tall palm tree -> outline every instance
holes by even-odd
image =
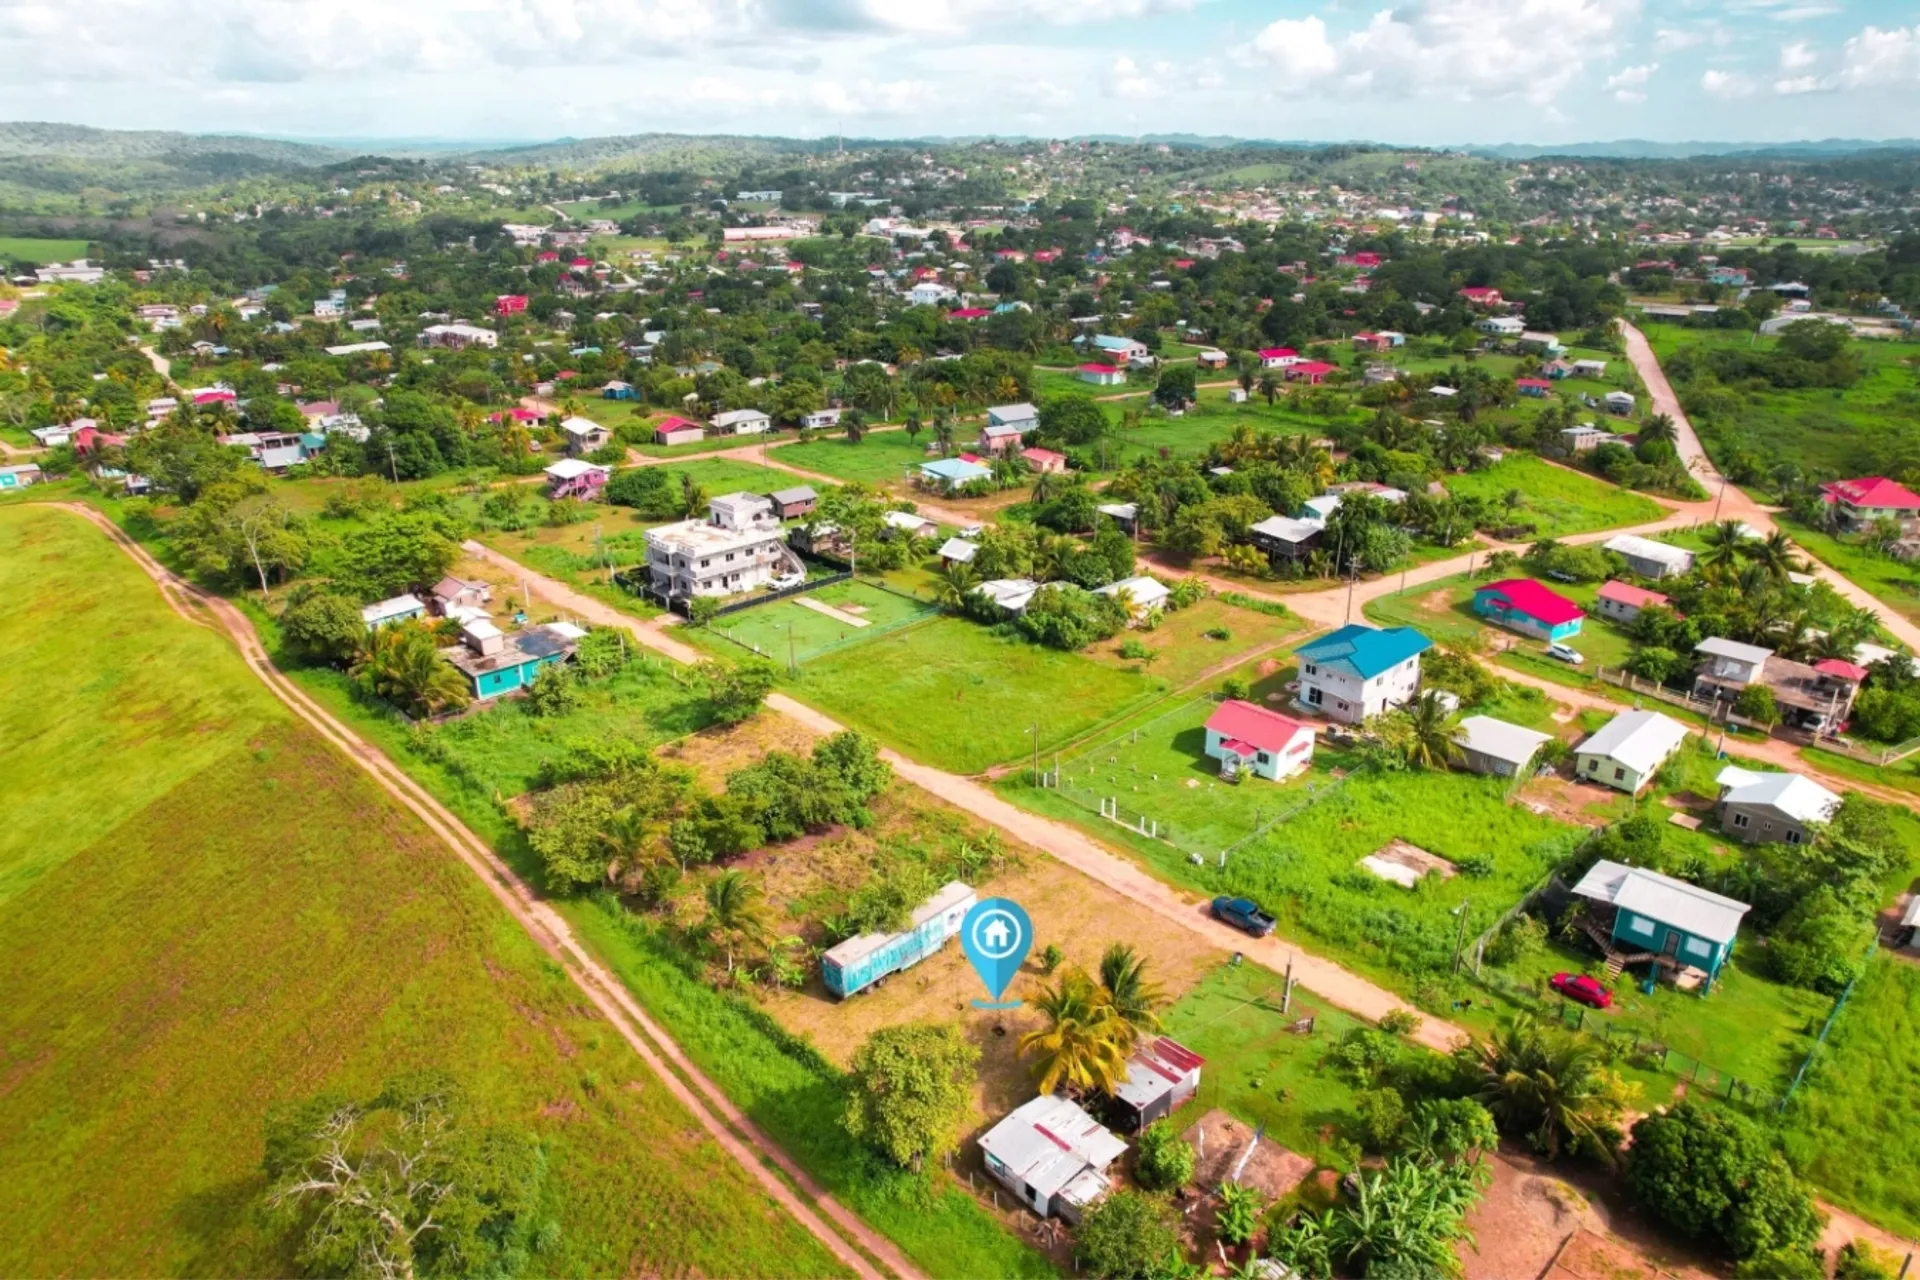
[[[629,805],[614,812],[607,822],[597,834],[600,841],[607,849],[610,857],[608,869],[610,875],[616,874],[620,867],[631,862],[646,845],[651,834],[650,825],[646,816],[637,806]]]
[[[1586,1148],[1610,1163],[1615,1156],[1610,1131],[1619,1124],[1625,1099],[1620,1081],[1607,1070],[1599,1053],[1583,1038],[1541,1026],[1531,1015],[1518,1017],[1488,1039],[1463,1046],[1456,1055],[1475,1084],[1475,1094],[1505,1130],[1522,1133],[1549,1158],[1557,1158],[1563,1149]]]
[[[1138,1033],[1158,1031],[1161,1024],[1155,1010],[1166,1001],[1164,991],[1146,978],[1146,961],[1139,958],[1131,945],[1115,942],[1107,949],[1100,962],[1099,977],[1108,999],[1118,1014]]]
[[[1448,711],[1435,691],[1429,691],[1416,702],[1411,712],[1404,751],[1408,765],[1423,769],[1444,769],[1461,756],[1461,749],[1454,739]]]
[[[731,868],[715,876],[705,887],[704,894],[707,910],[701,926],[708,937],[723,949],[726,959],[726,972],[733,974],[737,952],[763,943],[770,934],[758,885],[743,872]]]
[[[1075,968],[1065,972],[1055,986],[1044,990],[1033,1006],[1046,1018],[1046,1025],[1023,1035],[1018,1046],[1022,1054],[1034,1054],[1033,1070],[1041,1093],[1065,1092],[1082,1096],[1093,1094],[1111,1095],[1126,1077],[1126,1061],[1133,1044],[1134,1031],[1099,986],[1082,970]]]
[[[978,577],[972,568],[964,563],[956,562],[947,566],[936,588],[939,604],[958,613],[963,607],[967,598],[978,583]]]
[[[467,705],[471,698],[467,682],[457,670],[440,657],[429,626],[416,620],[384,626],[370,635],[349,672],[363,690],[394,705],[412,715],[430,715]]]
[[[955,442],[955,427],[951,417],[943,412],[936,418],[933,430],[934,438],[940,449],[942,456],[951,456]]]
[[[1673,418],[1665,413],[1657,413],[1642,424],[1637,433],[1639,443],[1661,443],[1672,445],[1677,444],[1677,427]]]
[[[1744,545],[1749,539],[1742,523],[1736,520],[1724,520],[1708,527],[1702,534],[1708,548],[1702,560],[1709,569],[1730,570],[1741,557]]]
[[[1280,385],[1278,381],[1271,372],[1261,374],[1258,380],[1257,389],[1267,403],[1271,407],[1275,401]]]
[[[700,517],[707,509],[708,499],[704,488],[693,479],[690,473],[682,472],[680,476],[681,492],[681,514],[684,519],[694,519]]]
[[[1763,540],[1747,539],[1740,548],[1742,554],[1753,563],[1763,567],[1771,578],[1779,582],[1786,581],[1790,573],[1800,571],[1802,566],[1790,537],[1782,530],[1776,529]]]

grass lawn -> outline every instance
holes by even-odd
[[[1593,682],[1586,674],[1598,666],[1617,667],[1630,655],[1632,644],[1625,632],[1592,613],[1600,584],[1551,583],[1552,589],[1590,610],[1580,632],[1564,641],[1588,659],[1581,669],[1573,669],[1545,656],[1545,642],[1484,623],[1471,609],[1474,590],[1493,579],[1460,574],[1373,599],[1362,610],[1368,620],[1383,625],[1410,625],[1441,643],[1483,645],[1496,638],[1512,644],[1500,657],[1516,659],[1515,667],[1582,687]]]
[[[977,773],[996,763],[1015,761],[1033,751],[1032,725],[1039,724],[1042,751],[1077,737],[1143,700],[1165,693],[1168,684],[1161,678],[1118,669],[1008,635],[966,619],[941,617],[839,650],[804,666],[792,689],[796,696],[898,748],[917,761],[964,773]]]
[[[902,430],[866,434],[857,445],[836,436],[778,448],[777,459],[784,464],[847,481],[857,481],[872,485],[891,485],[903,482],[908,468],[927,460],[926,449],[932,441],[931,432],[922,432],[916,440],[910,440]],[[971,448],[978,433],[967,424],[955,425],[955,451]]]
[[[1250,1124],[1265,1126],[1269,1138],[1324,1165],[1338,1166],[1340,1159],[1327,1140],[1329,1134],[1348,1134],[1355,1127],[1354,1087],[1325,1062],[1328,1049],[1350,1028],[1366,1024],[1299,989],[1289,1012],[1280,1013],[1284,977],[1252,963],[1220,966],[1162,1014],[1166,1033],[1207,1059],[1198,1100],[1200,1108],[1220,1107]],[[1293,1022],[1308,1015],[1316,1020],[1311,1035],[1290,1031]]]
[[[1844,538],[1812,529],[1781,513],[1774,518],[1803,550],[1869,592],[1889,608],[1910,621],[1920,622],[1920,566],[1884,556],[1850,538]]]
[[[1920,795],[1920,755],[1913,755],[1884,766],[1878,766],[1813,747],[1801,749],[1800,756],[1822,772],[1853,777],[1863,781]]]
[[[1137,641],[1159,656],[1145,668],[1177,689],[1190,685],[1208,671],[1236,665],[1245,655],[1277,646],[1302,630],[1306,623],[1295,616],[1277,617],[1234,605],[1215,596],[1182,610],[1164,614],[1161,624],[1153,631],[1127,630],[1082,652],[1100,664],[1132,670],[1142,663],[1122,657],[1119,650],[1130,641]],[[1225,640],[1207,636],[1207,632],[1227,632]]]
[[[1513,454],[1488,469],[1447,477],[1443,483],[1455,498],[1479,497],[1498,508],[1508,491],[1519,491],[1524,501],[1514,512],[1514,519],[1538,525],[1536,536],[1553,538],[1658,520],[1665,512],[1660,505],[1645,496],[1615,487],[1594,477],[1553,465],[1531,455]]]
[[[88,255],[90,241],[82,239],[16,237],[0,236],[0,259],[37,265],[71,261]]]
[[[749,609],[714,620],[711,630],[731,640],[734,645],[755,650],[784,666],[790,654],[802,663],[832,647],[882,634],[890,627],[927,614],[933,606],[923,601],[913,601],[857,580],[824,587],[801,596]],[[846,611],[871,625],[862,628],[801,604],[803,598]],[[720,651],[736,657],[741,655],[738,647],[722,646]]]
[[[1920,1037],[1920,970],[1909,961],[1882,953],[1869,966],[1781,1121],[1786,1151],[1797,1168],[1838,1203],[1910,1238],[1920,1234],[1920,1181],[1913,1177],[1907,1136],[1920,1137],[1920,1072],[1915,1071],[1912,1047]]]
[[[706,1274],[836,1272],[836,1263],[722,1156],[458,861],[356,768],[287,715],[218,636],[177,618],[122,552],[85,522],[41,507],[0,508],[0,580],[12,605],[0,628],[11,661],[0,683],[17,715],[0,741],[12,801],[0,856],[11,893],[0,906],[0,1036],[10,1064],[0,1103],[0,1167],[35,1171],[0,1185],[0,1270],[10,1274],[292,1274],[291,1250],[258,1219],[262,1118],[270,1104],[331,1088],[366,1093],[397,1071],[442,1067],[463,1080],[482,1120],[527,1126],[544,1140],[550,1168],[542,1211],[560,1227],[556,1243],[532,1265],[556,1273],[700,1270]]]

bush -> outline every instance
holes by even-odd
[[[1647,1211],[1684,1236],[1716,1244],[1736,1259],[1749,1259],[1778,1250],[1809,1247],[1818,1240],[1823,1221],[1811,1199],[1778,1152],[1774,1151],[1756,1125],[1737,1114],[1709,1110],[1685,1100],[1665,1112],[1649,1115],[1635,1124],[1624,1176],[1630,1194]]]
[[[1365,1149],[1374,1153],[1385,1153],[1397,1144],[1408,1122],[1408,1108],[1399,1090],[1389,1087],[1360,1091],[1355,1098],[1358,1121],[1358,1135]]]
[[[324,665],[345,666],[358,650],[367,633],[357,604],[345,596],[303,583],[295,589],[278,622],[287,645],[302,661]]]
[[[541,668],[527,689],[525,702],[528,713],[537,717],[550,717],[564,715],[576,709],[580,702],[580,689],[574,674],[556,662]]]
[[[1194,1149],[1181,1138],[1171,1121],[1162,1120],[1148,1127],[1140,1133],[1137,1144],[1136,1176],[1142,1186],[1150,1190],[1171,1191],[1186,1185],[1194,1176],[1197,1158]]]
[[[1121,1189],[1107,1197],[1089,1212],[1078,1230],[1075,1255],[1080,1268],[1100,1280],[1150,1280],[1179,1249],[1177,1225],[1171,1209],[1160,1199],[1142,1192]]]
[[[1489,944],[1484,957],[1487,962],[1502,967],[1523,964],[1544,951],[1548,935],[1548,928],[1545,921],[1522,913],[1503,925]]]
[[[878,1030],[856,1051],[849,1075],[850,1098],[843,1124],[854,1138],[867,1140],[895,1163],[918,1169],[926,1158],[937,1159],[954,1149],[960,1128],[971,1110],[971,1084],[976,1074],[980,1050],[963,1037],[956,1024],[905,1024]]]
[[[1864,966],[1867,946],[1876,926],[1848,906],[1832,886],[1820,885],[1804,896],[1788,911],[1767,945],[1768,966],[1779,981],[1835,995],[1855,978]]]

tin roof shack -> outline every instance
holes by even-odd
[[[1704,659],[1696,669],[1694,696],[1704,700],[1733,702],[1751,684],[1760,683],[1769,688],[1783,725],[1821,736],[1835,736],[1842,731],[1867,673],[1862,666],[1840,659],[1824,659],[1811,665],[1789,659],[1762,647],[1710,636],[1695,647]]]
[[[1461,749],[1463,766],[1470,772],[1501,777],[1513,777],[1524,773],[1540,749],[1552,736],[1484,715],[1474,715],[1461,721],[1454,739]]]
[[[1688,969],[1697,970],[1708,988],[1730,956],[1739,925],[1750,906],[1657,872],[1602,859],[1575,885],[1572,892],[1590,903],[1576,920],[1607,956],[1610,980],[1626,965],[1650,961],[1686,986]]]
[[[1196,1094],[1205,1059],[1169,1037],[1161,1036],[1137,1050],[1127,1063],[1127,1076],[1113,1096],[1115,1117],[1123,1131],[1136,1132],[1165,1117]]]
[[[847,939],[823,954],[822,972],[826,987],[839,999],[849,997],[941,950],[949,939],[958,934],[968,910],[978,901],[975,891],[964,883],[951,881],[913,912],[909,927],[904,932],[863,934]]]
[[[1111,1189],[1105,1172],[1127,1147],[1071,1100],[1058,1095],[1042,1095],[1018,1107],[980,1138],[987,1171],[1040,1217],[1056,1215],[1076,1225],[1087,1210]]]

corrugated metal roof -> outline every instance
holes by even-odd
[[[1576,895],[1612,904],[1700,938],[1719,943],[1732,942],[1748,905],[1648,869],[1631,867],[1609,860],[1600,860],[1572,890]]]
[[[1640,775],[1649,772],[1666,760],[1685,738],[1687,731],[1684,725],[1660,713],[1651,711],[1627,711],[1619,714],[1578,748],[1578,754],[1604,756],[1628,767]]]
[[[1455,740],[1466,750],[1518,765],[1526,763],[1552,735],[1528,729],[1484,715],[1475,715],[1462,720]]]

